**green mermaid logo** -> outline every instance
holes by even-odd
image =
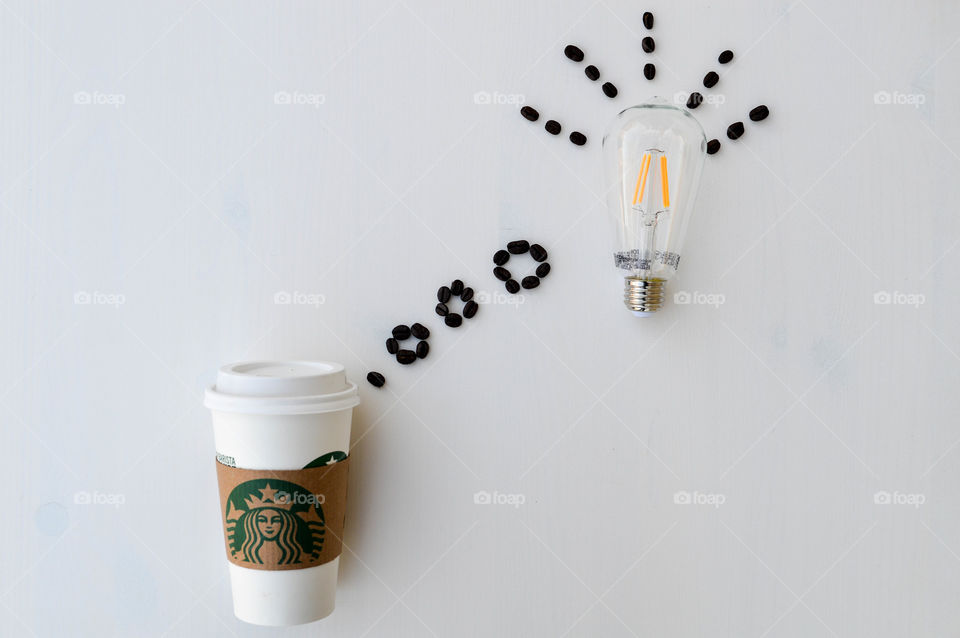
[[[233,560],[257,565],[273,566],[307,564],[317,561],[323,545],[325,527],[322,506],[323,496],[311,494],[298,484],[277,479],[255,479],[236,485],[227,500],[226,515],[228,545]]]

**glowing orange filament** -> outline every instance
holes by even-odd
[[[636,185],[633,201],[634,206],[642,200],[645,188],[645,184],[651,157],[649,153],[645,153],[642,162]]]
[[[661,156],[660,161],[661,167],[662,195],[664,209],[669,208],[670,205],[669,198],[668,177],[667,172],[667,160],[666,156]]]

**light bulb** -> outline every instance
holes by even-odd
[[[692,211],[706,154],[706,139],[700,123],[686,110],[656,99],[651,102],[629,108],[619,113],[602,140],[608,207],[616,228],[615,266],[624,275],[624,303],[636,316],[648,316],[663,307],[666,283],[676,272],[681,257],[682,243]]]

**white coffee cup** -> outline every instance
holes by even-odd
[[[219,369],[216,384],[207,389],[204,403],[212,412],[217,458],[226,464],[245,469],[280,470],[299,470],[323,455],[334,452],[349,453],[352,410],[359,402],[356,385],[347,381],[343,366],[337,363],[316,361],[261,361],[230,364]],[[248,568],[229,562],[235,616],[241,620],[258,625],[283,626],[311,622],[328,616],[334,609],[339,561],[339,557],[328,562],[307,568],[276,571]]]

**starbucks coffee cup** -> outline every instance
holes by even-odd
[[[206,390],[205,404],[212,412],[221,507],[235,615],[243,621],[259,625],[282,626],[311,622],[328,616],[334,608],[345,503],[352,410],[359,402],[356,384],[348,383],[342,364],[306,361],[266,361],[230,364],[219,369],[216,384]]]

